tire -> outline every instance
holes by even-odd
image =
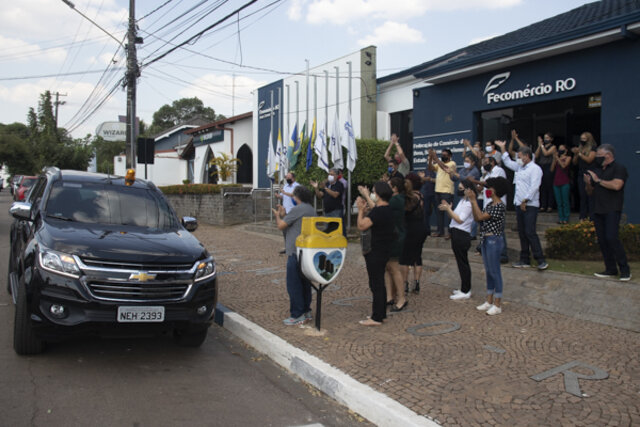
[[[27,305],[27,299],[25,286],[21,279],[17,292],[14,325],[14,350],[19,355],[33,355],[43,353],[45,345],[43,341],[35,335],[32,325]]]
[[[186,347],[196,348],[201,346],[205,340],[208,332],[208,328],[200,328],[196,329],[192,329],[178,330],[174,331],[174,338],[179,345]]]

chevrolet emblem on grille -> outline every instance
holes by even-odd
[[[154,280],[157,276],[154,274],[149,274],[146,272],[139,272],[137,273],[133,273],[129,276],[129,280],[133,280],[141,282],[145,282],[150,280]]]

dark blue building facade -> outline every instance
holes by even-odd
[[[258,188],[269,188],[271,182],[265,171],[268,157],[268,150],[269,134],[271,131],[274,153],[277,147],[278,129],[282,128],[282,120],[281,109],[283,81],[280,80],[258,89],[257,130]]]
[[[413,161],[416,171],[425,168],[428,149],[433,148],[439,153],[444,148],[450,148],[454,153],[454,160],[461,166],[462,140],[481,141],[500,139],[509,141],[511,130],[515,129],[523,141],[535,144],[537,135],[552,131],[557,142],[577,146],[581,132],[590,131],[599,143],[610,143],[616,148],[616,160],[626,166],[630,176],[625,189],[625,212],[630,222],[640,222],[640,199],[634,185],[640,181],[640,41],[632,36],[614,42],[540,59],[533,58],[527,62],[457,79],[452,79],[414,90],[414,124]]]

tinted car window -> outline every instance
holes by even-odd
[[[136,226],[163,230],[174,229],[178,228],[178,223],[163,197],[159,193],[148,189],[118,186],[106,184],[66,182],[58,181],[53,185],[46,209],[46,216],[66,220],[71,220],[83,223],[94,223]]]
[[[22,187],[29,188],[36,182],[37,178],[26,178],[22,180],[21,185]]]

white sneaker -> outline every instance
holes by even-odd
[[[487,303],[489,302],[484,302],[483,304],[476,307],[477,310],[482,311],[486,311],[493,307],[493,304]]]
[[[499,307],[494,305],[486,311],[486,314],[491,315],[491,316],[499,314],[502,312],[501,307]]]
[[[457,294],[461,293],[461,291],[457,289],[453,290],[452,292],[454,295]]]
[[[450,299],[454,300],[458,300],[469,299],[471,296],[471,292],[466,293],[462,292],[459,292],[450,296]]]

